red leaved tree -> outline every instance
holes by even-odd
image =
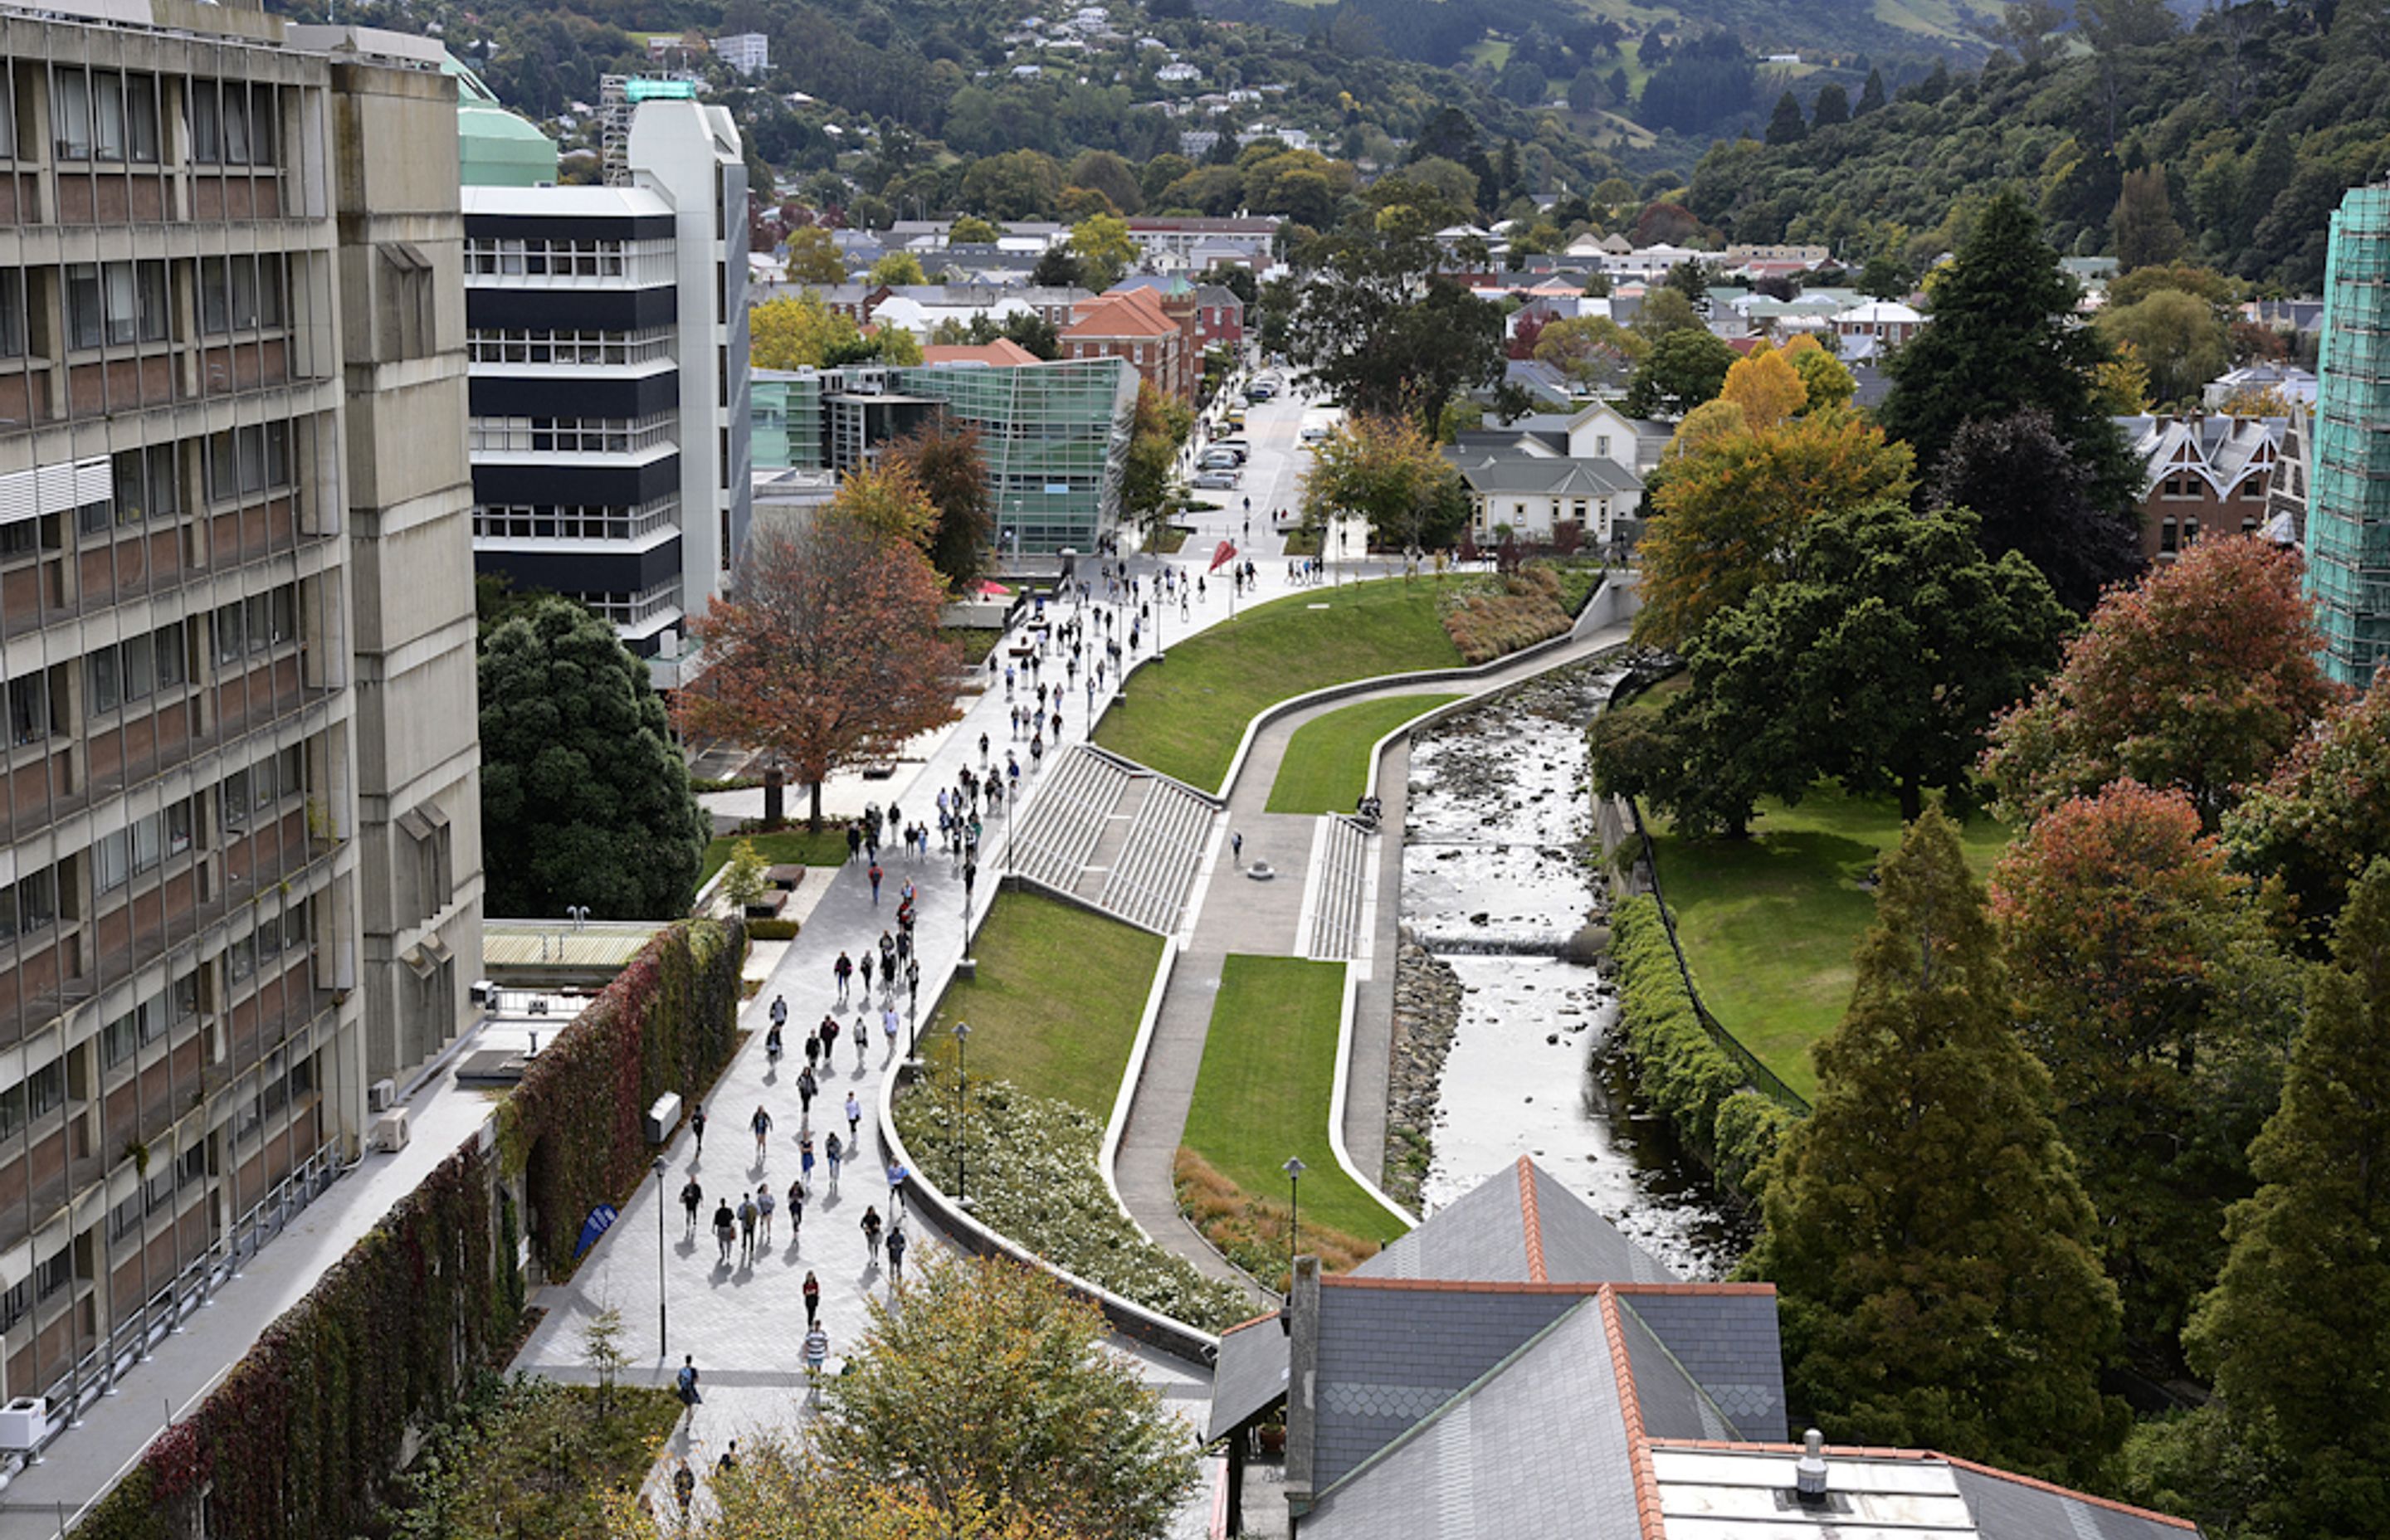
[[[906,740],[956,719],[955,649],[938,635],[942,586],[925,554],[880,518],[893,500],[927,500],[902,469],[878,468],[853,475],[821,514],[791,533],[757,535],[727,592],[690,625],[709,659],[704,672],[675,700],[675,716],[683,733],[752,745],[767,754],[776,768],[811,788],[808,828],[820,829],[822,782],[841,769],[888,760]]]
[[[2059,673],[1996,724],[1984,767],[2011,815],[2030,819],[2070,797],[2092,794],[2113,780],[2130,777],[2151,788],[2179,789],[2189,796],[2204,828],[2213,829],[2239,790],[2263,779],[2319,716],[2345,696],[2317,663],[2321,640],[2301,590],[2298,557],[2254,536],[2204,539],[2135,588],[2112,590],[2071,645]]]

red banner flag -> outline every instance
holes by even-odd
[[[1235,558],[1238,553],[1233,541],[1227,539],[1222,539],[1216,547],[1209,571],[1215,572],[1220,567]]]

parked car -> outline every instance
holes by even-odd
[[[1244,463],[1243,456],[1237,453],[1215,445],[1203,451],[1199,462],[1201,468],[1236,468]]]
[[[1330,436],[1330,428],[1319,425],[1305,426],[1301,431],[1300,436],[1302,442],[1308,443],[1322,442]]]
[[[1234,455],[1240,465],[1250,456],[1251,445],[1245,440],[1234,438],[1225,438],[1214,441],[1207,447],[1207,451],[1224,451]]]
[[[1235,489],[1240,483],[1240,477],[1233,469],[1209,469],[1194,477],[1193,486],[1201,489],[1220,490]]]

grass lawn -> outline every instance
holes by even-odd
[[[1226,959],[1183,1142],[1245,1193],[1283,1200],[1288,1186],[1282,1164],[1293,1155],[1306,1165],[1300,1189],[1301,1218],[1380,1243],[1402,1234],[1404,1226],[1343,1173],[1330,1146],[1329,1122],[1340,1020],[1343,963],[1233,955]]]
[[[1176,554],[1180,550],[1192,532],[1189,527],[1176,525],[1164,525],[1155,533],[1147,548],[1151,553],[1160,555]]]
[[[1572,618],[1579,612],[1600,584],[1606,572],[1606,566],[1599,558],[1576,558],[1548,561],[1561,582],[1561,606]]]
[[[766,865],[798,865],[833,866],[842,865],[848,859],[842,823],[833,827],[826,818],[824,829],[818,835],[807,833],[801,826],[777,833],[725,836],[713,840],[707,845],[699,885],[703,886],[729,859],[741,839],[752,840]]]
[[[1664,709],[1673,698],[1690,687],[1690,674],[1681,671],[1658,682],[1631,699],[1624,709],[1629,712],[1657,712]]]
[[[1002,1078],[1031,1093],[1069,1102],[1100,1120],[1109,1120],[1163,945],[1163,938],[1050,898],[1022,892],[1000,893],[976,943],[978,976],[951,985],[921,1030],[962,1020],[970,1025],[969,1062],[973,1078]],[[925,1046],[926,1055],[950,1067],[953,1042],[944,1032]]]
[[[1279,700],[1320,687],[1386,674],[1459,666],[1461,658],[1437,614],[1437,583],[1385,581],[1308,591],[1240,611],[1237,617],[1169,647],[1167,661],[1140,670],[1131,678],[1125,699],[1104,717],[1096,738],[1100,745],[1201,788],[1217,789],[1250,718]]]
[[[1810,1097],[1817,1084],[1807,1047],[1840,1021],[1854,984],[1853,953],[1874,918],[1874,895],[1857,884],[1897,844],[1903,830],[1893,801],[1853,798],[1831,786],[1818,788],[1793,809],[1767,801],[1748,841],[1686,842],[1653,827],[1661,880],[1703,1001],[1723,1024],[1798,1093]],[[2010,838],[2006,828],[1981,815],[1963,826],[1960,838],[1972,867],[1984,876]]]
[[[957,648],[959,656],[966,666],[974,667],[982,665],[989,652],[999,643],[1005,633],[1001,627],[941,626],[938,633],[941,640]]]
[[[1412,695],[1366,701],[1328,713],[1302,725],[1292,736],[1272,788],[1266,812],[1287,814],[1318,814],[1353,811],[1366,786],[1369,750],[1376,741],[1412,718],[1463,697],[1449,693]]]

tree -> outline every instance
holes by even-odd
[[[2094,324],[2099,335],[2115,346],[2129,343],[2147,368],[2152,391],[2160,401],[2175,404],[2196,403],[2205,383],[2229,367],[2229,338],[2224,324],[2206,302],[2181,290],[2163,289],[2131,305],[2104,308]]]
[[[2060,802],[2127,777],[2152,788],[2182,789],[2211,829],[2245,788],[2258,783],[2345,692],[2326,677],[2317,661],[2322,643],[2300,588],[2298,558],[2256,537],[2208,537],[2130,589],[2112,589],[2068,648],[2061,671],[1998,724],[1984,768],[2013,817],[2030,820]]]
[[[846,279],[846,266],[829,230],[816,225],[793,228],[788,233],[786,275],[789,282],[820,286],[842,284]]]
[[[2139,416],[2151,409],[2150,373],[2136,346],[2128,340],[2116,343],[2108,358],[2094,367],[2092,395],[2094,408],[2113,417]]]
[[[925,285],[928,280],[918,256],[907,250],[887,252],[872,264],[867,273],[868,281],[875,286],[882,285],[895,287]]]
[[[1707,330],[1691,299],[1687,297],[1681,289],[1673,287],[1650,287],[1631,323],[1637,333],[1654,341],[1674,332]]]
[[[1804,411],[1814,412],[1848,407],[1856,393],[1857,381],[1849,369],[1808,334],[1799,334],[1780,351],[1798,374],[1804,389]]]
[[[954,1261],[940,1258],[908,1279],[901,1310],[872,1300],[869,1326],[847,1372],[829,1381],[811,1440],[827,1461],[877,1485],[923,1491],[942,1507],[956,1507],[967,1495],[988,1509],[1036,1513],[1060,1533],[1150,1540],[1163,1535],[1197,1474],[1191,1440],[1185,1424],[1139,1379],[1135,1365],[1105,1348],[1109,1328],[1099,1311],[1071,1297],[1045,1274],[1005,1259]]]
[[[2003,854],[1991,880],[1993,912],[2015,995],[2018,1031],[2053,1077],[2061,1131],[2080,1160],[2084,1182],[2101,1217],[2101,1252],[2122,1298],[2127,1335],[2157,1373],[2179,1374],[2178,1339],[2191,1307],[2223,1263],[2222,1219],[2226,1205],[2250,1191],[2243,1152],[2279,1089],[2280,1054],[2296,1027],[2294,969],[2273,947],[2249,881],[2229,871],[2223,842],[2201,830],[2197,810],[2181,791],[2153,791],[2127,779],[2051,809]]]
[[[1729,366],[1717,398],[1741,407],[1748,430],[1763,431],[1774,429],[1802,410],[1806,403],[1805,385],[1792,363],[1778,351],[1764,346]]]
[[[1645,417],[1679,417],[1716,395],[1737,356],[1729,346],[1704,328],[1671,330],[1658,337],[1637,366],[1622,405],[1630,416]]]
[[[2195,1363],[2211,1375],[2227,1420],[2261,1456],[2273,1485],[2250,1516],[2254,1527],[2272,1534],[2350,1539],[2379,1533],[2390,1459],[2390,1265],[2383,1244],[2390,1206],[2381,1174],[2390,1170],[2390,863],[2375,861],[2355,886],[2335,930],[2332,966],[2316,970],[2307,985],[2306,1024],[2293,1052],[2281,1100],[2249,1152],[2259,1189],[2229,1215],[2229,1255],[2216,1288],[2202,1303],[2188,1336]]]
[[[848,315],[829,310],[817,295],[808,293],[769,301],[753,307],[749,313],[751,362],[754,367],[783,370],[823,366],[833,357],[862,346],[861,331]]]
[[[1913,285],[1912,273],[1897,255],[1890,251],[1881,251],[1868,259],[1861,271],[1858,286],[1862,291],[1876,299],[1897,300],[1909,293]]]
[[[2377,687],[2331,709],[2316,730],[2302,736],[2264,783],[2252,789],[2223,818],[2222,830],[2237,868],[2255,877],[2277,878],[2294,905],[2296,918],[2312,942],[2321,943],[2342,910],[2351,884],[2376,861],[2390,854],[2390,692]]]
[[[1637,638],[1662,647],[1682,647],[1718,611],[1741,606],[1758,589],[1789,574],[1803,532],[1812,520],[1908,494],[1911,459],[1905,446],[1887,443],[1881,430],[1846,413],[1797,418],[1770,432],[1727,431],[1694,454],[1671,455],[1657,498],[1657,511],[1641,540],[1641,610],[1635,622]]]
[[[979,430],[970,425],[956,426],[941,415],[889,448],[888,458],[902,468],[935,511],[934,528],[927,545],[931,561],[951,593],[966,593],[983,569],[993,532],[993,514]]]
[[[1193,428],[1193,411],[1189,405],[1146,380],[1139,380],[1122,488],[1123,513],[1151,540],[1176,506],[1174,473],[1178,455]]]
[[[1086,275],[1079,260],[1066,245],[1055,245],[1043,251],[1031,270],[1031,284],[1041,287],[1059,288],[1085,287]]]
[[[2119,268],[2127,273],[2149,265],[2172,262],[2181,251],[2185,243],[2184,233],[2173,214],[2165,171],[2154,165],[2125,172],[2112,221],[2112,236]]]
[[[1111,288],[1136,261],[1139,250],[1125,220],[1113,214],[1098,214],[1074,225],[1069,239],[1070,250],[1078,262],[1086,286],[1100,292]]]
[[[2071,323],[2078,290],[2040,235],[2034,215],[2015,195],[2004,191],[1989,200],[1952,264],[1941,274],[1932,290],[1929,323],[1885,364],[1894,386],[1877,414],[1887,433],[1908,442],[1928,474],[1937,469],[1960,427],[1972,418],[2002,417],[2025,406],[2038,406],[2048,413],[2055,431],[2090,472],[2094,504],[2122,512],[2137,505],[2140,470],[2112,421],[2099,411],[2091,396],[2091,372],[2101,357],[2101,345],[2089,332]]]
[[[2004,8],[1998,24],[1984,29],[1984,34],[1991,41],[2008,45],[2027,69],[2037,69],[2059,56],[2063,45],[2056,36],[2070,19],[2066,12],[2053,0],[2012,0]]]
[[[1537,335],[1532,355],[1561,369],[1574,381],[1589,385],[1614,383],[1649,352],[1649,342],[1639,335],[1619,326],[1604,314],[1587,314],[1547,322]]]
[[[2088,474],[2059,438],[2046,412],[2030,406],[2004,417],[1969,420],[1956,434],[1927,494],[1928,507],[1970,508],[1982,519],[1978,535],[1988,554],[2019,551],[2041,571],[2061,601],[2078,613],[2088,613],[2108,585],[2128,580],[2144,563],[2135,529],[2092,503]]]
[[[2095,1374],[2117,1330],[2118,1301],[2090,1251],[2097,1221],[2050,1117],[2049,1076],[2010,1032],[2002,1007],[2006,983],[1982,897],[1948,818],[1929,810],[1880,867],[1876,923],[1857,951],[1853,1001],[1841,1024],[1814,1048],[1819,1084],[1813,1111],[1788,1133],[1765,1187],[1766,1234],[1746,1270],[1778,1283],[1789,1393],[1848,1442],[1927,1446],[2054,1479],[2085,1479],[2116,1448],[2127,1420],[2123,1407],[2099,1394]]]
[[[558,918],[570,906],[586,905],[597,918],[675,918],[687,908],[709,833],[644,661],[628,652],[609,625],[574,602],[550,596],[531,602],[487,634],[479,656],[483,841],[489,913]]]
[[[1368,516],[1375,546],[1414,551],[1443,544],[1458,528],[1457,514],[1465,518],[1465,499],[1457,472],[1439,451],[1433,438],[1411,418],[1355,414],[1337,425],[1321,443],[1304,475],[1300,507],[1306,526],[1317,529],[1340,513]]]
[[[988,245],[996,243],[1003,233],[993,223],[975,215],[966,215],[955,220],[949,230],[948,239],[951,244]]]
[[[1855,109],[1854,117],[1863,116],[1881,109],[1886,104],[1886,94],[1880,69],[1871,69],[1863,84],[1861,94]]]
[[[851,475],[825,509],[791,533],[757,535],[751,542],[730,589],[689,623],[712,659],[708,669],[676,696],[675,712],[684,733],[751,743],[812,789],[808,828],[820,829],[822,782],[841,769],[892,760],[906,739],[954,719],[954,648],[938,634],[942,596],[937,577],[919,548],[858,510],[878,481],[908,476],[885,467]]]
[[[618,1373],[632,1361],[622,1341],[624,1327],[619,1309],[610,1304],[593,1314],[583,1327],[583,1361],[598,1377],[598,1415],[601,1423],[610,1416],[612,1388]],[[742,841],[742,846],[752,854],[752,847]]]
[[[1284,352],[1297,366],[1363,415],[1410,417],[1423,427],[1436,422],[1446,401],[1473,388],[1493,385],[1502,375],[1504,327],[1501,308],[1474,295],[1445,272],[1449,259],[1434,240],[1436,208],[1391,203],[1380,214],[1358,214],[1337,231],[1305,243],[1293,263],[1305,280],[1292,286],[1284,325]]]
[[[869,335],[863,340],[867,351],[864,355],[892,366],[919,366],[924,359],[919,340],[906,327],[892,325],[874,326]]]
[[[1065,183],[1102,194],[1121,214],[1135,214],[1141,210],[1147,198],[1136,172],[1121,155],[1110,150],[1089,148],[1073,159],[1065,173]]]
[[[719,892],[722,899],[733,913],[739,913],[762,898],[766,889],[767,866],[751,839],[741,839],[736,844],[724,868]]]
[[[1818,130],[1848,122],[1851,116],[1850,101],[1846,91],[1841,84],[1830,82],[1820,88],[1814,101],[1812,111],[1812,127]]]
[[[1797,99],[1790,90],[1786,90],[1779,97],[1765,131],[1765,142],[1770,146],[1795,145],[1807,136],[1807,126]]]

